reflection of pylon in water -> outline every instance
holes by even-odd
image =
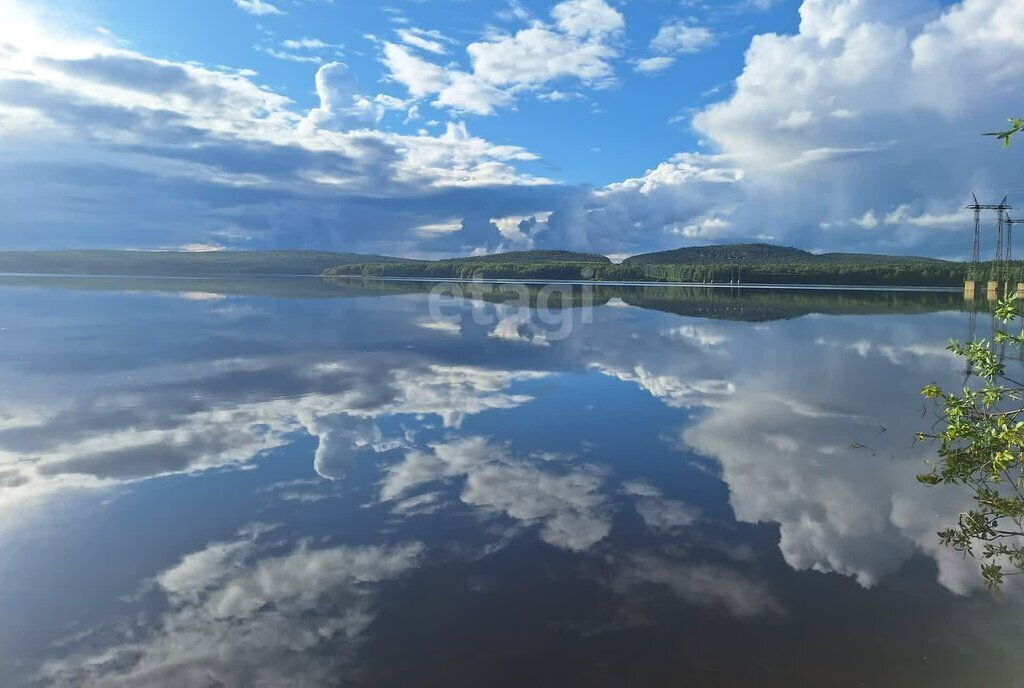
[[[1007,212],[1004,216],[1004,222],[1006,229],[1006,236],[1005,257],[1009,273],[1007,278],[1011,284],[1016,280],[1018,288],[1024,280],[1024,274],[1021,273],[1020,266],[1015,266],[1013,262],[1013,229],[1015,225],[1024,223],[1024,220],[1011,218]],[[1014,291],[1020,291],[1019,288]]]
[[[977,324],[977,308],[976,301],[972,300],[967,302],[968,314],[968,334],[966,342],[972,342],[975,340]],[[970,361],[965,359],[965,367],[964,371],[965,381],[973,373]]]
[[[990,341],[992,342],[993,350],[997,358],[1000,362],[1005,360],[1005,342],[999,341],[997,340],[996,335],[1000,328],[1000,323],[996,317],[995,313],[993,310],[990,321],[991,335]]]
[[[1015,225],[1024,224],[1024,219],[1017,219],[1010,217],[1009,213],[1004,212],[1004,220],[1006,235],[1005,257],[1007,266],[1007,293],[1015,292],[1023,296],[1021,287],[1024,286],[1024,276],[1019,265],[1014,265],[1013,258],[1013,229]],[[1015,346],[1017,360],[1024,362],[1024,347]]]

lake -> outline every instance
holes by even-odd
[[[1014,585],[995,595],[985,590],[974,563],[939,545],[935,534],[971,502],[962,491],[924,487],[914,480],[935,448],[912,441],[937,420],[918,392],[926,382],[960,386],[964,367],[943,349],[948,339],[989,333],[988,313],[969,314],[959,294],[640,287],[511,291],[499,285],[448,285],[284,279],[212,280],[3,277],[0,288],[0,685],[355,686],[949,686],[1017,684],[1022,603]]]

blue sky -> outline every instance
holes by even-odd
[[[391,0],[184,0],[174,3],[103,0],[55,0],[45,4],[0,0],[0,174],[5,181],[0,219],[0,247],[13,248],[105,246],[219,248],[326,248],[426,256],[530,248],[572,248],[621,255],[686,245],[755,240],[789,244],[812,250],[863,250],[959,257],[967,246],[958,209],[973,188],[992,195],[1024,186],[1013,156],[978,136],[1010,117],[1024,85],[1024,8],[1011,0],[802,0]]]
[[[797,1],[787,0],[760,6],[742,1],[718,3],[710,10],[672,0],[646,0],[618,8],[628,23],[610,63],[617,66],[613,87],[587,88],[571,76],[557,79],[493,115],[471,118],[473,132],[491,141],[523,146],[544,158],[533,169],[568,183],[603,185],[622,179],[624,170],[643,170],[655,166],[682,148],[697,148],[699,138],[687,127],[685,112],[704,106],[724,90],[743,68],[743,54],[753,34],[771,31],[791,32],[797,28]],[[60,16],[75,23],[84,33],[100,25],[148,56],[171,60],[190,60],[258,71],[258,81],[292,98],[299,107],[308,109],[319,105],[312,78],[322,63],[344,61],[363,88],[405,99],[405,86],[390,79],[379,58],[383,42],[403,43],[400,31],[437,31],[451,40],[435,39],[447,52],[436,57],[428,51],[417,52],[439,63],[469,68],[465,47],[489,31],[515,32],[530,22],[516,17],[516,9],[544,21],[555,3],[530,0],[511,5],[503,0],[446,0],[375,2],[364,0],[314,0],[265,2],[282,13],[255,15],[229,1],[190,0],[174,3],[67,0],[53,4]],[[648,48],[663,24],[681,21],[715,35],[672,66],[646,76],[634,73],[631,61],[662,55]],[[430,106],[429,100],[420,106],[424,117],[407,123],[406,111],[389,111],[380,123],[387,128],[412,134],[423,127],[435,131],[453,115],[448,108]],[[555,90],[573,99],[553,102],[537,98]],[[285,47],[288,41],[325,42],[326,47]],[[643,136],[622,135],[641,127]]]

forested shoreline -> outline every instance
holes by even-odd
[[[169,277],[208,277],[309,275],[441,279],[480,279],[566,280],[812,285],[960,287],[970,272],[968,263],[923,257],[844,253],[813,254],[799,249],[763,244],[735,244],[684,248],[632,256],[617,264],[601,254],[536,250],[431,260],[324,251],[209,251],[205,252],[114,250],[88,250],[0,252],[0,273]],[[1021,279],[1021,262],[1014,262],[1006,267],[1003,280],[1015,283]],[[993,265],[986,263],[979,265],[974,276],[981,281],[993,279]]]
[[[850,264],[801,262],[788,263],[711,264],[600,264],[580,262],[521,263],[481,262],[463,260],[411,263],[352,263],[336,266],[324,272],[329,276],[395,277],[466,279],[474,278],[673,282],[706,283],[808,284],[953,287],[962,285],[967,273],[966,264],[945,262]]]

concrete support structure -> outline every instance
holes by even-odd
[[[987,298],[990,300],[995,300],[999,298],[1000,292],[1000,285],[999,281],[993,280],[987,281]]]
[[[964,298],[967,300],[975,300],[975,291],[976,285],[975,280],[967,280],[964,284]]]

